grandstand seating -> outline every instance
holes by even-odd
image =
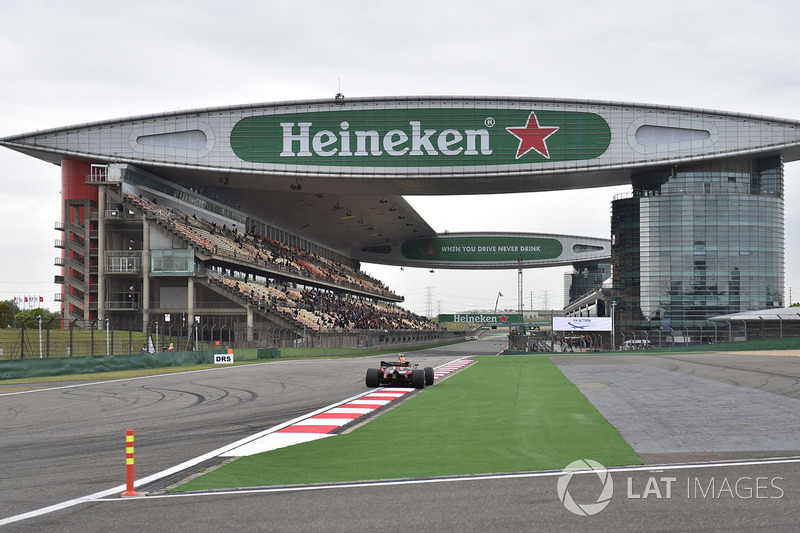
[[[368,298],[318,289],[299,289],[288,284],[271,283],[265,284],[254,281],[246,281],[215,273],[210,273],[210,278],[234,294],[266,311],[274,312],[305,327],[315,331],[326,331],[346,329],[422,330],[435,329],[434,325],[429,321],[393,304],[388,305]]]
[[[159,223],[182,237],[196,248],[210,254],[248,261],[282,271],[289,275],[306,277],[311,280],[330,283],[345,289],[365,291],[379,297],[397,298],[396,294],[387,289],[381,282],[354,268],[272,239],[250,232],[243,234],[232,228],[222,227],[194,215],[190,217],[176,209],[162,206],[141,196],[125,193],[125,198],[155,217]]]
[[[326,283],[343,290],[301,289],[288,282],[260,283],[251,279],[245,280],[210,272],[209,279],[237,297],[257,306],[266,312],[275,313],[303,327],[316,331],[351,329],[417,330],[436,329],[431,322],[393,304],[383,303],[376,299],[353,295],[344,291],[354,290],[380,297],[398,298],[379,281],[352,267],[252,232],[243,234],[232,228],[222,227],[194,215],[190,216],[177,209],[159,205],[154,201],[125,192],[125,199],[149,214],[161,225],[199,251],[222,258],[229,258],[278,271],[304,285],[309,281]]]

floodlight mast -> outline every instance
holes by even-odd
[[[499,298],[503,296],[502,293],[498,292],[494,313],[495,315],[497,312],[498,305],[499,301]]]
[[[519,255],[518,260],[518,309],[520,322],[520,326],[524,326],[524,314],[523,291],[523,278],[522,257],[523,256]],[[521,328],[520,333],[524,335],[525,330]]]

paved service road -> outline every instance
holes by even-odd
[[[711,353],[707,354],[583,356],[565,356],[553,358],[566,377],[572,381],[647,463],[800,455],[800,357]]]

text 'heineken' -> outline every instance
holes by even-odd
[[[376,130],[356,130],[351,132],[347,120],[339,123],[340,131],[320,130],[311,134],[312,122],[280,122],[283,132],[283,149],[280,157],[309,157],[315,155],[326,157],[338,155],[342,157],[357,156],[380,156],[384,152],[391,156],[417,156],[442,154],[446,156],[471,155],[491,155],[489,132],[485,129],[467,129],[462,132],[455,129],[445,129],[441,131],[434,129],[422,129],[421,121],[409,121],[410,133],[399,129],[393,129],[382,135]]]

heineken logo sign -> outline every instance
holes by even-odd
[[[463,314],[438,314],[438,321],[441,323],[457,323],[462,322],[492,324],[501,324],[506,325],[520,322],[520,314],[499,314],[465,313]]]
[[[233,152],[244,161],[276,164],[322,166],[378,167],[482,166],[504,164],[527,164],[548,161],[564,161],[596,158],[606,151],[610,142],[610,128],[603,118],[594,113],[538,110],[420,108],[416,109],[352,110],[309,112],[258,116],[241,119],[233,128],[230,139]]]

